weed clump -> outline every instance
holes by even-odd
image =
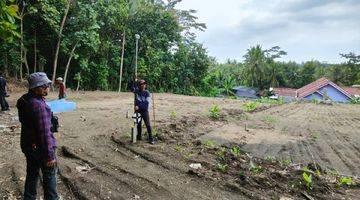
[[[218,105],[214,105],[210,108],[209,113],[210,117],[214,119],[218,119],[220,116],[220,109]]]

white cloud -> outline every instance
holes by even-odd
[[[257,0],[224,0],[220,2],[213,0],[183,0],[178,7],[182,9],[193,9],[198,10],[199,21],[207,23],[208,29],[204,32],[198,33],[198,40],[203,43],[208,48],[210,55],[215,56],[218,60],[223,61],[227,58],[234,58],[240,61],[248,48],[257,44],[261,44],[264,48],[268,48],[277,45],[289,53],[283,60],[294,60],[299,62],[314,59],[331,62],[342,62],[339,53],[346,53],[352,51],[359,54],[360,48],[360,5],[360,1],[352,0],[339,1],[333,0],[289,0],[285,1],[275,0],[271,1]]]

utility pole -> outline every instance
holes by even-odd
[[[120,72],[119,87],[118,93],[119,92],[121,92],[122,75],[123,73],[123,61],[124,57],[125,43],[125,28],[124,28],[122,40],[122,50],[121,59]]]

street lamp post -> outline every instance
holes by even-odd
[[[138,42],[140,38],[140,35],[139,34],[135,34],[136,42],[136,48],[135,55],[136,53],[135,58],[135,79],[137,79],[138,78],[137,73],[137,65],[138,51]]]

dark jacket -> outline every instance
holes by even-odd
[[[4,79],[1,75],[0,77],[0,95],[2,96],[6,96],[6,82],[5,77]]]
[[[139,111],[147,111],[149,107],[151,100],[151,96],[150,92],[146,90],[142,91],[139,90],[135,92],[135,105],[139,107]]]
[[[21,97],[17,102],[18,113],[19,115],[19,120],[21,123],[21,148],[24,153],[27,153],[36,149],[40,150],[42,159],[47,160],[55,160],[55,155],[56,141],[51,130],[51,109],[46,105],[45,100],[41,97],[37,96],[31,92],[29,92]]]

